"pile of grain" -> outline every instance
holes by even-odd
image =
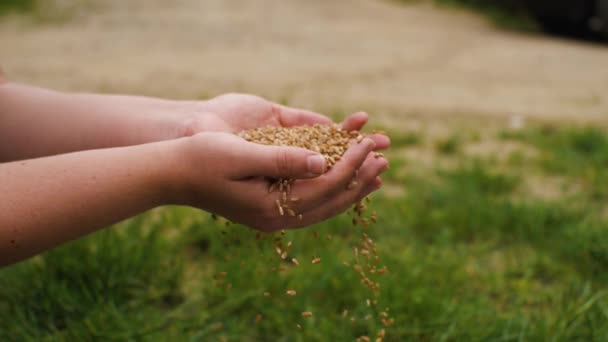
[[[340,160],[348,148],[351,140],[361,141],[364,137],[357,131],[346,131],[342,129],[337,125],[322,125],[319,124],[311,126],[281,127],[269,127],[257,128],[240,132],[237,134],[248,141],[267,145],[300,147],[319,153],[325,158],[328,171]],[[291,187],[294,181],[293,179],[280,179],[271,183],[269,187],[269,192],[279,191],[281,195],[276,200],[277,209],[280,215],[298,216],[298,219],[302,219],[301,214],[296,213],[290,206],[290,202],[295,202],[299,200],[297,197],[291,198]]]

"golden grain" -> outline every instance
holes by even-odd
[[[345,131],[338,125],[325,125],[317,124],[312,126],[280,127],[261,127],[239,132],[237,135],[246,140],[252,142],[267,145],[294,146],[308,149],[316,152],[322,155],[326,160],[327,170],[331,169],[341,158],[344,153],[348,149],[350,140],[355,139],[359,142],[363,140],[364,136],[357,131]],[[287,203],[288,196],[291,194],[293,179],[280,179],[270,184],[268,190],[270,194],[278,188],[280,195],[277,206],[280,215],[284,216],[286,207],[283,205]],[[292,197],[291,200],[295,203],[300,198]],[[296,212],[292,214],[288,211],[289,216],[296,216]],[[299,215],[297,219],[301,219]]]

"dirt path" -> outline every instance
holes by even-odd
[[[518,115],[549,118],[599,119],[608,114],[608,47],[535,36],[525,36],[496,30],[476,16],[461,12],[435,9],[425,5],[405,6],[382,0],[230,0],[183,0],[170,2],[158,0],[107,0],[94,10],[60,25],[29,26],[19,19],[9,19],[0,24],[0,63],[13,79],[64,89],[139,93],[172,97],[205,97],[228,91],[245,91],[260,94],[277,100],[288,98],[293,104],[329,110],[363,108],[371,111],[399,113],[472,113],[486,115]]]

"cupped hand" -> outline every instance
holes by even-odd
[[[189,114],[189,132],[193,134],[205,131],[215,131],[236,133],[240,131],[258,127],[271,126],[281,126],[285,127],[301,125],[326,124],[331,124],[332,120],[325,116],[317,113],[293,108],[274,103],[257,96],[246,94],[229,93],[204,101],[187,102]]]
[[[202,132],[223,132],[236,133],[240,131],[259,127],[272,126],[290,127],[295,126],[334,123],[331,119],[321,114],[306,110],[289,107],[272,102],[257,96],[247,94],[229,93],[204,101],[191,101],[185,102],[186,106],[187,119],[184,128],[184,136],[190,136]],[[361,130],[368,120],[367,113],[359,112],[347,117],[341,124],[345,130]],[[376,144],[376,149],[384,149],[390,145],[389,139],[385,135],[377,134],[369,136]]]
[[[219,132],[205,132],[177,141],[179,160],[175,163],[174,178],[170,183],[179,185],[175,190],[177,204],[186,204],[221,215],[232,221],[266,232],[307,226],[331,217],[345,210],[382,185],[379,176],[389,166],[385,158],[374,158],[372,152],[377,146],[373,139],[365,139],[359,143],[353,143],[340,161],[327,173],[324,158],[314,152],[297,147],[261,145],[249,142],[235,135]],[[291,189],[291,197],[300,199],[292,206],[302,218],[279,214],[276,202],[280,194],[268,191],[268,177],[297,179]],[[348,187],[354,178],[357,186]]]

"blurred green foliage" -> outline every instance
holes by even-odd
[[[11,13],[26,13],[34,11],[40,0],[2,0],[0,3],[0,15]]]
[[[498,26],[519,31],[534,31],[538,30],[538,26],[531,16],[525,5],[525,1],[521,0],[430,0],[439,5],[444,6],[463,7],[480,13],[487,17]],[[403,2],[414,2],[422,0],[399,0]]]

